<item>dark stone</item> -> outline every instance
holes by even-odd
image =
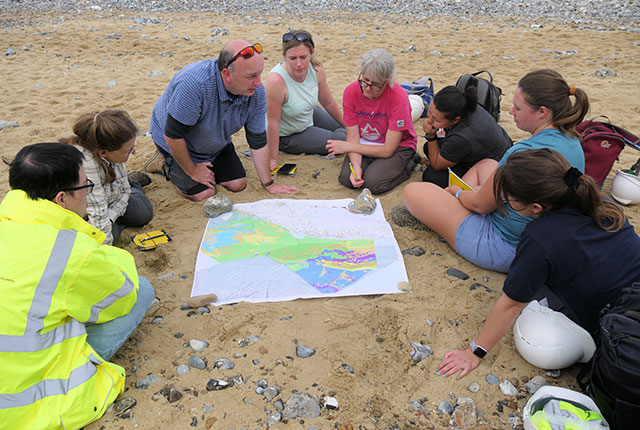
[[[463,280],[469,279],[469,276],[465,273],[458,269],[452,268],[450,268],[446,270],[446,274],[453,277]]]
[[[419,246],[415,246],[413,247],[402,251],[402,254],[405,255],[421,256],[425,254],[425,253],[424,249]]]
[[[408,227],[417,230],[428,231],[432,230],[424,224],[413,216],[408,210],[405,206],[394,206],[389,212],[389,216],[394,223],[400,227]]]

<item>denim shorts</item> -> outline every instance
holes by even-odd
[[[485,214],[476,214],[474,213],[467,216],[459,225],[455,236],[456,251],[463,257],[474,264],[483,268],[505,273],[507,272],[511,263],[515,256],[516,247],[512,245],[500,237],[494,229]]]

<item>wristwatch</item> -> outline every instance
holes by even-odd
[[[470,346],[472,350],[473,354],[482,359],[488,354],[488,352],[485,348],[481,346],[476,344],[475,340],[473,340],[470,345]]]
[[[428,135],[425,135],[427,142],[433,142],[438,140],[438,136],[437,135],[433,137],[429,137]]]

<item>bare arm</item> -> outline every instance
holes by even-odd
[[[267,144],[271,171],[277,167],[278,159],[279,141],[280,125],[283,105],[286,101],[287,97],[287,89],[283,78],[278,73],[270,73],[265,82],[265,89],[267,100]]]
[[[462,191],[458,196],[460,203],[469,210],[476,213],[489,213],[494,211],[497,207],[494,194],[493,185],[495,174],[495,170],[487,180],[476,192],[468,191]],[[455,190],[450,187],[446,190],[455,195]]]
[[[197,182],[211,188],[215,187],[215,178],[213,172],[210,168],[212,165],[208,162],[196,164],[193,162],[188,152],[186,141],[183,139],[173,139],[165,135],[165,139],[171,151],[172,156],[187,175]]]
[[[452,162],[442,157],[440,153],[440,149],[437,140],[432,141],[427,141],[428,155],[429,160],[430,164],[434,170],[438,171],[447,169],[447,168],[455,166],[457,163]]]
[[[272,182],[271,172],[269,168],[269,156],[268,147],[266,146],[256,150],[251,149],[252,156],[258,177],[263,186]],[[293,191],[297,191],[297,188],[273,182],[271,185],[264,187],[271,193],[283,193],[287,194]]]
[[[481,346],[488,351],[492,349],[514,322],[522,310],[526,307],[527,303],[523,303],[512,301],[504,292],[493,307],[484,325],[475,340],[477,344]],[[437,368],[438,373],[445,377],[450,376],[460,372],[458,376],[460,378],[464,376],[479,365],[481,359],[472,353],[471,348],[461,350],[452,350],[446,354],[444,359]]]
[[[369,145],[359,143],[359,134],[356,142],[349,140],[345,141],[329,140],[327,146],[330,155],[336,155],[344,153],[356,153],[362,156],[367,156],[375,158],[388,158],[392,156],[398,148],[402,135],[403,131],[387,130],[385,143],[381,145]],[[354,126],[356,130],[357,132],[357,126]],[[346,129],[349,130],[350,126]]]
[[[336,101],[329,88],[326,78],[326,74],[324,70],[320,65],[316,69],[318,85],[318,99],[320,103],[337,122],[344,127],[341,109]]]

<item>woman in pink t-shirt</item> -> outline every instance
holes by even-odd
[[[347,153],[339,177],[339,182],[349,188],[367,187],[374,194],[380,194],[390,190],[409,178],[412,169],[419,160],[416,152],[417,136],[412,122],[410,105],[407,94],[401,86],[393,81],[395,69],[393,57],[385,49],[373,49],[364,54],[361,60],[359,79],[345,89],[343,96],[343,121],[346,128],[346,141],[329,140],[327,146],[330,155]]]

